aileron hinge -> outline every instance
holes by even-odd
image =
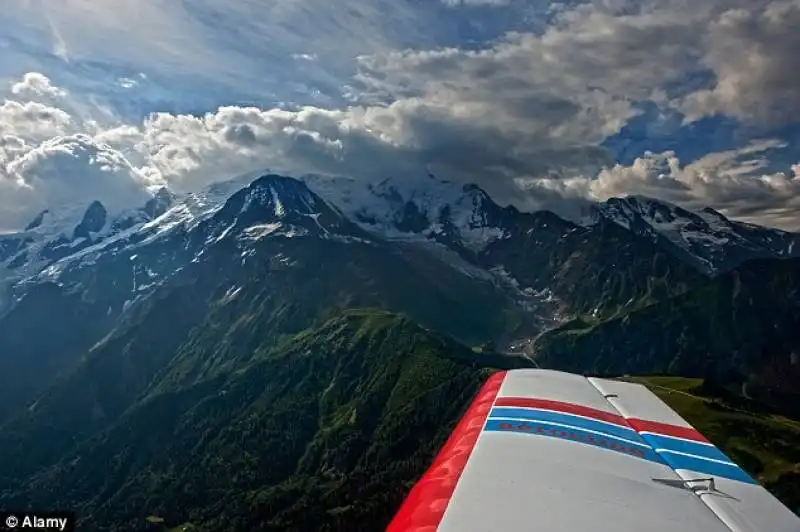
[[[700,486],[696,486],[692,485],[693,483],[704,482],[706,483],[705,491],[714,492],[716,491],[715,481],[714,477],[709,477],[707,478],[689,479],[682,481],[686,486],[693,491],[697,492]]]

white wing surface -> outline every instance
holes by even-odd
[[[487,381],[426,474],[417,483],[389,527],[387,532],[560,532],[565,531],[630,532],[800,532],[800,519],[642,384],[591,378],[561,372],[531,369],[496,373]]]

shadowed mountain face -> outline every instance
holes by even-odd
[[[554,293],[563,302],[566,311],[573,314],[589,314],[595,317],[610,316],[629,306],[638,306],[684,292],[689,287],[704,281],[706,276],[649,241],[633,236],[622,227],[604,220],[592,226],[584,227],[569,224],[549,213],[537,213],[526,219],[527,223],[509,236],[488,246],[480,259],[485,263],[502,267],[523,285]]]
[[[780,258],[797,257],[800,253],[800,235],[729,220],[720,213],[710,208],[692,212],[675,205],[641,196],[633,196],[626,198],[612,198],[592,209],[592,219],[610,221],[629,231],[650,241],[685,262],[708,274],[725,272],[748,260],[763,258]]]
[[[146,510],[175,524],[189,520],[204,524],[201,530],[379,530],[410,484],[428,463],[487,374],[473,365],[474,352],[412,324],[408,319],[380,312],[348,312],[270,348],[268,342],[252,346],[255,352],[235,370],[214,372],[177,383],[174,376],[184,371],[185,358],[166,360],[154,354],[144,361],[141,357],[125,356],[110,367],[97,356],[72,378],[83,384],[70,389],[74,394],[45,397],[35,410],[12,422],[2,430],[4,460],[10,455],[19,456],[20,448],[9,448],[9,437],[24,438],[27,456],[37,456],[36,466],[42,466],[47,455],[52,465],[41,468],[28,463],[4,471],[2,506],[16,507],[34,500],[45,506],[81,508],[84,530],[141,530]],[[56,411],[69,416],[73,433],[81,436],[74,444],[52,440],[60,428],[47,416]],[[190,338],[178,347],[187,358],[198,347]],[[108,372],[127,365],[129,373],[110,382]],[[33,477],[18,474],[26,466],[40,472]],[[171,298],[169,305],[184,305]]]
[[[273,197],[291,213],[332,211],[352,226],[383,240],[436,244],[478,267],[511,270],[522,288],[559,287],[558,281],[549,283],[562,262],[577,265],[572,255],[594,247],[584,260],[589,270],[602,271],[602,260],[617,259],[614,269],[627,268],[630,261],[640,258],[646,268],[652,254],[663,255],[657,267],[659,272],[681,266],[709,276],[726,271],[752,258],[786,258],[799,254],[798,235],[728,220],[714,210],[691,212],[673,205],[643,197],[614,198],[593,208],[584,226],[568,222],[548,212],[522,213],[511,207],[499,207],[483,190],[473,185],[461,186],[434,178],[387,181],[376,185],[365,185],[354,180],[308,176],[302,181],[268,174],[257,180],[263,186],[264,194],[249,203],[268,207]],[[72,213],[43,211],[24,232],[0,236],[0,277],[23,283],[12,291],[19,298],[34,278],[61,276],[65,271],[93,265],[96,258],[158,240],[166,247],[174,232],[188,231],[215,214],[251,181],[244,178],[213,184],[205,191],[180,197],[163,188],[141,208],[110,215],[99,202],[93,202],[77,220]],[[632,279],[632,295],[618,289],[623,304],[641,288],[642,279]],[[512,262],[526,249],[522,263],[539,266],[522,272],[519,264],[503,264],[506,257]],[[556,295],[570,306],[568,289]],[[636,277],[650,273],[638,263]],[[8,297],[2,298],[0,307],[9,306]],[[305,198],[313,198],[312,204],[304,205]],[[686,279],[674,279],[682,287]],[[600,290],[607,294],[610,287],[606,285]],[[578,297],[587,301],[591,293]],[[308,230],[298,219],[293,222]]]
[[[682,295],[595,325],[573,322],[543,335],[536,344],[536,359],[543,365],[567,370],[600,373],[663,373],[705,376],[742,394],[761,398],[798,415],[798,384],[800,373],[800,259],[751,262]]]
[[[148,514],[163,518],[172,526],[191,521],[206,530],[310,530],[380,530],[411,483],[421,473],[491,367],[525,367],[529,359],[489,349],[535,338],[533,355],[542,366],[596,373],[667,373],[705,377],[708,385],[736,397],[751,396],[784,409],[797,397],[798,260],[752,261],[716,278],[698,264],[699,258],[653,221],[646,232],[607,215],[581,226],[545,212],[531,214],[497,206],[477,187],[452,187],[437,181],[435,194],[414,194],[386,183],[363,192],[362,204],[337,203],[332,192],[285,176],[265,175],[241,188],[221,186],[177,201],[165,190],[143,212],[144,220],[105,234],[11,287],[13,300],[0,322],[0,507],[78,507],[87,530],[140,530]],[[667,206],[640,208],[637,215],[671,223],[691,216]],[[101,206],[86,212],[82,224],[92,237],[103,220]],[[21,243],[9,237],[0,240],[0,251]]]
[[[89,206],[81,222],[75,229],[73,235],[73,240],[80,238],[91,238],[91,234],[100,232],[107,223],[108,214],[104,206],[99,201],[94,201]]]
[[[0,320],[0,373],[2,381],[0,388],[0,422],[16,409],[24,406],[50,385],[60,374],[73,368],[98,339],[98,331],[107,330],[113,325],[114,320],[108,315],[107,308],[101,301],[82,300],[80,294],[69,293],[52,283],[35,286],[11,313]]]
[[[149,530],[146,517],[156,517],[170,527],[191,524],[198,531],[293,530],[383,530],[412,484],[427,467],[490,370],[482,366],[503,364],[501,359],[483,360],[473,351],[422,328],[406,318],[381,311],[347,311],[272,346],[267,343],[251,345],[253,355],[226,368],[185,379],[187,359],[206,357],[191,338],[174,347],[164,341],[173,334],[152,332],[138,337],[182,353],[184,358],[142,357],[135,341],[127,355],[114,360],[88,359],[63,388],[43,397],[36,407],[0,428],[1,458],[28,456],[36,459],[5,468],[0,503],[5,507],[36,505],[79,508],[80,530]],[[792,446],[800,441],[800,424],[764,414],[747,401],[730,401],[695,379],[688,388],[679,380],[651,379],[644,381],[754,475],[758,476],[792,508],[800,508],[800,503],[791,490],[791,460],[798,460]],[[196,303],[175,295],[149,309],[153,321],[185,313]],[[74,441],[54,440],[60,432],[72,433]],[[127,368],[124,379],[107,373]],[[177,319],[171,328],[181,330],[186,322]],[[55,412],[70,424],[59,425]],[[680,393],[660,393],[669,386]],[[144,320],[139,327],[154,327]]]

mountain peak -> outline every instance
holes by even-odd
[[[277,218],[283,218],[291,213],[295,213],[307,216],[317,213],[319,208],[319,199],[302,181],[292,178],[275,174],[267,174],[258,178],[242,191],[244,195],[244,202],[240,212],[245,212],[250,209],[255,209],[260,212],[264,208],[272,209],[272,215]]]
[[[108,212],[104,205],[99,201],[95,200],[88,207],[80,223],[75,229],[73,233],[73,240],[80,238],[90,238],[92,233],[98,233],[103,229],[106,224],[108,216]]]
[[[145,214],[152,219],[159,217],[163,214],[173,205],[177,198],[176,194],[166,187],[161,187],[143,207]]]
[[[44,217],[49,213],[49,209],[45,209],[38,214],[25,228],[24,231],[30,231],[35,229],[41,226],[44,221]]]
[[[621,197],[614,197],[610,198],[605,202],[599,205],[610,207],[627,207],[638,213],[645,213],[659,211],[678,211],[687,213],[690,212],[677,205],[667,201],[638,194]]]
[[[446,181],[429,173],[411,176],[393,176],[376,183],[370,183],[343,177],[305,176],[309,186],[324,199],[335,205],[367,231],[376,232],[385,237],[402,239],[417,238],[439,241],[445,240],[449,243],[474,250],[481,249],[504,235],[507,218],[518,211],[499,207],[484,190],[475,184],[465,184]]]
[[[731,222],[728,218],[720,212],[712,208],[713,207],[705,206],[700,212],[704,214],[708,215],[718,220],[726,222]]]
[[[727,270],[745,260],[752,258],[780,256],[791,256],[795,253],[793,243],[798,237],[772,229],[732,221],[709,206],[695,212],[668,202],[644,196],[636,195],[623,198],[612,198],[593,207],[592,217],[593,221],[606,220],[621,226],[639,236],[664,245],[680,257],[693,263],[703,272],[713,274]]]
[[[252,239],[253,235],[282,234],[286,236],[321,235],[347,233],[356,228],[339,213],[308,188],[304,182],[293,178],[274,174],[266,174],[254,180],[246,187],[233,194],[209,222],[211,228],[210,239],[218,241],[232,235],[242,235],[247,239]]]
[[[629,229],[634,225],[644,224],[648,226],[655,224],[661,226],[666,226],[682,219],[697,221],[701,220],[697,214],[670,202],[641,195],[631,195],[624,197],[613,197],[604,202],[594,206],[594,218],[604,218],[612,221]]]

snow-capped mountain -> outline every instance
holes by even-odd
[[[231,235],[241,235],[245,238],[257,238],[280,231],[286,236],[303,236],[311,233],[321,236],[357,231],[355,226],[340,213],[314,193],[302,182],[291,178],[269,174],[257,179],[231,196],[208,223],[209,238],[219,241]]]
[[[251,235],[266,235],[281,229],[298,234],[322,228],[336,234],[336,229],[319,224],[323,220],[348,225],[349,238],[361,238],[371,233],[385,239],[436,242],[458,251],[479,252],[492,242],[505,237],[519,212],[512,208],[501,208],[478,186],[453,184],[428,175],[418,180],[394,179],[372,184],[342,177],[306,176],[300,180],[271,175],[256,179],[258,175],[248,175],[213,184],[204,190],[179,197],[163,188],[145,207],[111,217],[99,202],[92,202],[79,218],[76,212],[54,214],[47,212],[40,214],[25,231],[0,237],[0,264],[7,277],[35,282],[58,279],[65,270],[91,266],[102,255],[163,240],[173,233],[188,233],[206,221],[228,220],[231,225],[212,229],[213,238],[223,238],[232,232],[242,231]],[[245,219],[264,218],[265,209],[272,209],[276,220],[246,227]],[[286,217],[301,216],[288,223]],[[232,209],[242,209],[234,217]]]
[[[70,254],[55,258],[46,264],[27,262],[29,275],[15,284],[14,296],[19,297],[31,287],[46,282],[52,282],[77,289],[98,283],[90,281],[100,270],[109,277],[112,285],[121,291],[109,300],[111,313],[145,296],[163,282],[191,262],[196,262],[213,246],[233,242],[237,249],[235,256],[246,261],[259,241],[268,237],[290,238],[307,236],[344,241],[365,240],[369,235],[308,189],[300,180],[274,175],[266,175],[251,181],[252,176],[215,184],[200,192],[188,194],[177,200],[166,211],[151,219],[144,209],[140,210],[143,219],[119,231],[100,233],[104,238],[84,239],[87,245],[75,246]],[[78,227],[78,233],[97,229],[104,221],[102,206],[93,202]]]
[[[365,183],[349,178],[332,178],[317,176],[307,176],[303,178],[310,188],[366,230],[388,239],[428,239],[475,252],[479,252],[492,242],[508,236],[505,227],[512,218],[520,213],[515,209],[499,207],[485,191],[474,185],[458,185],[429,175],[420,178],[388,179],[376,184]]]
[[[479,253],[492,243],[509,237],[510,233],[523,222],[525,215],[512,207],[499,207],[486,192],[474,185],[458,185],[429,176],[415,179],[388,179],[376,185],[364,184],[349,178],[334,179],[308,175],[305,180],[314,191],[339,208],[365,229],[389,238],[402,239],[421,237]],[[667,202],[641,196],[632,196],[625,198],[613,198],[591,208],[589,224],[594,224],[601,220],[610,221],[660,246],[707,274],[713,274],[730,269],[749,259],[800,256],[800,235],[783,231],[730,220],[720,213],[709,208],[694,212]]]
[[[175,195],[165,188],[157,192],[140,208],[122,210],[111,213],[102,202],[96,200],[83,205],[65,206],[55,210],[45,210],[39,213],[22,232],[0,235],[0,279],[23,279],[36,274],[50,264],[61,259],[70,257],[83,250],[129,229],[138,226],[164,214],[175,199]]]
[[[783,231],[730,220],[710,207],[694,213],[671,203],[641,196],[631,196],[626,198],[613,198],[592,208],[592,220],[596,222],[601,219],[609,220],[629,230],[635,234],[651,240],[707,273],[714,274],[734,268],[746,260],[757,258],[772,258],[800,256],[800,235]]]
[[[683,293],[709,280],[698,268],[696,256],[655,231],[671,221],[696,232],[693,243],[705,233],[724,253],[733,237],[723,241],[721,231],[732,231],[749,242],[769,242],[775,231],[732,223],[710,212],[685,213],[663,203],[638,199],[600,205],[595,223],[583,227],[548,212],[526,213],[500,206],[478,187],[448,183],[428,176],[414,183],[394,179],[378,184],[310,176],[302,180],[270,174],[217,183],[200,192],[174,197],[166,191],[126,217],[110,214],[104,204],[91,202],[67,219],[43,212],[23,232],[2,238],[4,261],[19,260],[26,277],[0,284],[0,351],[34,361],[18,389],[31,390],[37,373],[68,369],[76,360],[120,331],[138,328],[139,318],[154,308],[164,308],[162,319],[170,321],[178,314],[214,307],[221,321],[233,320],[250,329],[259,325],[247,320],[260,311],[300,327],[329,309],[376,305],[411,311],[439,330],[493,330],[499,346],[531,346],[533,338],[575,316],[600,321]],[[210,340],[209,360],[221,363],[226,357],[225,338]],[[114,352],[126,353],[121,343]],[[47,257],[47,250],[63,253]],[[72,346],[65,351],[52,346]]]
[[[126,271],[133,271],[126,302],[137,299],[203,253],[208,246],[227,241],[235,242],[244,261],[249,254],[248,247],[265,238],[312,237],[365,242],[371,239],[434,246],[441,259],[459,265],[462,271],[480,269],[489,277],[516,272],[511,281],[519,283],[522,277],[529,279],[520,290],[533,287],[537,293],[544,289],[556,261],[570,259],[577,250],[558,248],[589,245],[601,229],[587,229],[547,213],[523,213],[512,207],[500,207],[479,187],[448,182],[429,175],[413,179],[390,179],[374,184],[343,177],[335,178],[310,175],[297,179],[270,174],[253,174],[210,185],[206,190],[178,197],[164,188],[140,209],[110,215],[99,201],[69,213],[42,213],[21,233],[0,236],[0,263],[5,276],[16,284],[12,293],[18,296],[30,286],[47,281],[71,284],[81,283],[98,264],[121,264],[120,257],[126,257]],[[664,202],[638,196],[611,200],[593,207],[592,224],[598,227],[607,222],[630,233],[628,246],[636,246],[637,239],[667,252],[708,275],[730,268],[750,258],[791,256],[800,253],[800,246],[794,246],[798,235],[731,221],[715,211],[692,212]],[[498,257],[527,257],[512,268]]]
[[[109,213],[101,202],[95,201],[83,206],[42,211],[22,232],[0,235],[0,312],[3,308],[4,295],[20,291],[9,290],[8,285],[17,283],[23,287],[40,282],[56,279],[65,269],[91,266],[97,258],[106,253],[117,253],[124,248],[164,237],[173,230],[192,227],[219,210],[230,196],[250,183],[255,176],[247,175],[213,184],[201,191],[180,196],[166,188],[159,189],[142,207]]]

